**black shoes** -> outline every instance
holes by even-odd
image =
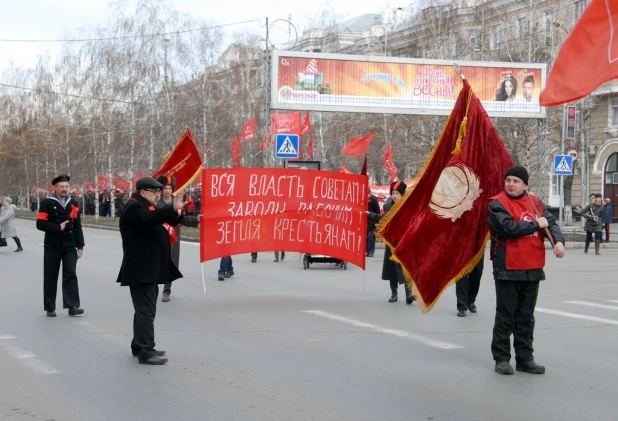
[[[56,317],[56,312],[54,311],[47,311],[46,315],[48,316],[46,317]]]
[[[495,371],[500,374],[503,375],[513,375],[514,371],[512,367],[508,361],[496,361],[495,367]]]
[[[231,278],[229,277],[234,276],[234,272],[233,269],[231,269],[227,271],[224,276],[226,278]]]
[[[368,253],[367,252],[366,257],[373,257],[374,255],[374,253]]]
[[[169,359],[156,355],[144,360],[139,360],[140,365],[141,364],[156,365],[163,365],[167,363]]]
[[[475,304],[473,303],[469,305],[468,308],[471,313],[477,313],[477,308]]]
[[[457,315],[457,317],[466,317],[466,310],[458,310]]]
[[[517,371],[521,371],[533,374],[541,374],[545,373],[545,367],[541,365],[536,364],[534,360],[529,360],[531,361],[521,362],[516,362],[516,369]]]
[[[398,297],[396,293],[393,293],[389,299],[388,302],[396,302],[398,301]]]
[[[220,281],[224,281],[224,274],[219,273],[218,276],[218,280]]]
[[[74,316],[83,314],[84,312],[84,310],[78,307],[71,307],[73,308],[69,308],[68,313],[70,316]],[[55,313],[54,314],[55,316]]]
[[[251,263],[256,263],[257,259],[257,257],[252,257],[251,259]]]
[[[169,302],[170,300],[170,293],[165,291],[164,291],[162,295],[162,302]]]
[[[14,252],[19,252],[23,251],[23,249],[20,245]]]

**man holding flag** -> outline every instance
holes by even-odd
[[[543,374],[546,368],[534,362],[533,351],[534,311],[538,293],[539,281],[546,279],[543,268],[545,264],[544,229],[548,228],[554,243],[553,252],[559,259],[564,256],[564,238],[558,225],[540,200],[526,192],[529,175],[524,167],[517,165],[506,171],[504,179],[504,191],[490,199],[488,219],[491,236],[491,253],[496,293],[496,312],[491,349],[495,363],[495,371],[504,375],[513,375],[513,369],[509,362],[511,357],[510,348],[510,335],[514,335],[514,346],[517,371],[522,371],[534,374]]]

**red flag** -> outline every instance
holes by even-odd
[[[98,186],[100,192],[104,190],[109,190],[110,187],[109,182],[109,177],[102,174],[97,174],[97,178]]]
[[[142,145],[145,144],[145,141],[144,137],[140,137],[139,139],[139,143]]]
[[[262,152],[264,152],[270,146],[273,144],[271,132],[267,132],[269,133],[266,133],[262,142],[261,143],[259,150]]]
[[[353,173],[346,168],[347,167],[341,166],[340,166],[340,172],[346,174],[351,174]]]
[[[301,131],[301,135],[303,135],[307,133],[309,133],[309,140],[307,148],[307,153],[310,158],[314,158],[313,143],[313,139],[312,128],[310,120],[310,113],[306,112],[304,121],[302,127]]]
[[[115,173],[113,177],[113,187],[116,189],[123,190],[121,191],[126,191],[130,190],[132,184],[128,181],[123,179]]]
[[[84,186],[85,190],[90,191],[94,191],[94,184],[88,180],[90,179],[86,176],[83,177],[84,182]]]
[[[301,111],[291,113],[283,114],[272,114],[271,128],[272,134],[293,134],[300,135],[302,130],[301,129]]]
[[[160,174],[164,174],[168,176],[174,176],[176,179],[176,188],[174,193],[185,189],[195,178],[201,169],[203,161],[199,150],[196,145],[188,128],[179,141],[164,164],[152,177],[155,178]]]
[[[394,260],[401,263],[406,280],[410,283],[423,311],[430,310],[447,287],[471,271],[483,257],[489,234],[487,219],[488,211],[488,199],[504,190],[504,174],[513,163],[482,105],[465,79],[462,89],[440,137],[420,174],[420,180],[392,209],[382,220],[380,228],[381,234],[393,252]],[[467,117],[467,126],[462,124]]]
[[[398,173],[398,169],[394,166],[392,151],[391,144],[392,143],[388,142],[384,155],[384,166],[387,172],[390,176],[390,184],[395,180]]]
[[[361,138],[351,138],[349,144],[345,148],[341,149],[341,152],[348,155],[358,157],[365,154],[370,144],[377,132],[373,132]]]
[[[246,141],[250,141],[256,137],[256,119],[255,117],[250,119],[245,122],[238,137],[242,140]]]
[[[232,162],[232,168],[239,168],[241,167],[241,163],[242,149],[241,142],[239,137],[237,137],[232,140],[231,148]]]
[[[360,175],[365,175],[366,177],[368,170],[368,166],[367,155],[365,155],[365,156],[362,168],[361,167]]]
[[[585,10],[564,42],[560,50],[547,79],[546,87],[540,95],[540,104],[544,106],[553,106],[577,100],[589,94],[600,85],[610,80],[618,78],[618,36],[614,34],[618,27],[618,5],[617,1],[592,0]]]

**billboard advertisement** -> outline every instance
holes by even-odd
[[[279,51],[273,51],[271,105],[273,109],[348,112],[435,115],[448,115],[451,111],[462,85],[453,62],[444,60],[416,59]],[[456,61],[458,65],[490,116],[501,117],[545,118],[545,109],[539,105],[539,96],[546,83],[547,64]]]

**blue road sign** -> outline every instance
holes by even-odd
[[[299,135],[285,134],[276,134],[275,154],[276,158],[294,158],[298,159],[300,157],[299,142]]]
[[[573,155],[554,155],[554,175],[573,175]]]

